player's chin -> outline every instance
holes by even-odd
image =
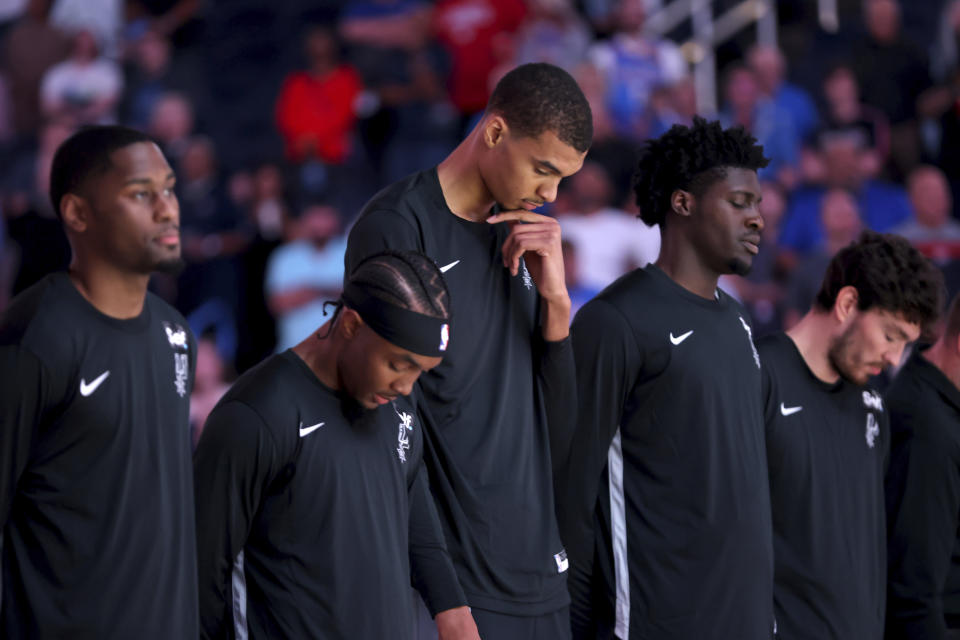
[[[745,276],[751,271],[753,262],[753,256],[737,256],[732,258],[728,262],[728,272],[734,275]]]
[[[184,269],[186,265],[180,254],[178,249],[176,255],[172,256],[161,257],[155,260],[153,264],[152,271],[173,275],[179,275]]]

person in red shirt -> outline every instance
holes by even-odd
[[[309,61],[309,69],[291,73],[285,79],[276,104],[276,119],[279,130],[284,139],[287,158],[296,164],[315,158],[327,164],[342,164],[350,154],[352,133],[357,120],[354,105],[363,88],[359,75],[353,68],[340,62],[338,42],[330,29],[318,26],[311,29],[306,35],[305,44],[306,55]]]

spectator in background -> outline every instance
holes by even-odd
[[[609,177],[601,165],[586,161],[581,170],[569,178],[566,198],[571,211],[559,217],[563,237],[574,246],[577,257],[578,284],[596,293],[628,271],[643,267],[657,259],[660,246],[660,234],[658,228],[648,226],[638,219],[614,207],[611,199],[613,191]]]
[[[951,0],[944,4],[935,41],[931,48],[931,55],[930,64],[931,74],[936,81],[941,83],[948,82],[954,70],[960,63],[960,18],[960,0]]]
[[[268,306],[278,324],[276,351],[280,352],[297,344],[324,323],[327,315],[323,302],[338,299],[342,288],[344,273],[345,238],[341,236],[339,215],[336,210],[321,204],[312,204],[305,207],[300,217],[293,225],[290,241],[276,249],[270,257],[267,267],[265,287]]]
[[[866,103],[880,108],[890,120],[892,127],[891,147],[893,152],[891,157],[902,176],[916,163],[919,151],[915,120],[917,99],[931,84],[927,59],[923,52],[904,38],[901,32],[900,7],[896,0],[863,0],[866,37],[853,46],[853,65]]]
[[[912,171],[907,180],[907,188],[913,211],[913,217],[895,228],[893,232],[906,238],[916,245],[935,245],[943,243],[957,244],[960,239],[960,223],[951,218],[953,198],[945,176],[937,167],[922,165]],[[924,251],[926,256],[934,259],[940,257]],[[933,251],[933,246],[926,247]]]
[[[42,78],[51,67],[65,58],[71,51],[71,39],[65,34],[50,25],[47,20],[51,0],[29,0],[25,14],[7,32],[3,46],[3,62],[4,72],[10,84],[15,129],[20,134],[36,134],[41,118],[40,99],[40,89]]]
[[[671,85],[663,85],[654,91],[651,100],[653,115],[651,137],[658,137],[667,131],[672,126],[676,124],[687,126],[692,125],[693,117],[699,113],[697,103],[696,87],[692,76],[689,75]]]
[[[860,132],[865,145],[860,157],[861,169],[866,177],[871,178],[877,177],[888,160],[890,148],[890,131],[889,122],[883,112],[875,107],[863,104],[860,97],[860,88],[856,77],[851,67],[843,62],[832,67],[827,73],[823,82],[823,95],[826,107],[824,121],[816,136],[812,138],[814,144],[818,136],[832,132],[856,130]],[[822,165],[815,162],[811,165],[805,165],[805,177],[808,181],[821,182],[824,178]]]
[[[615,134],[632,141],[641,141],[651,134],[651,101],[653,93],[657,88],[677,83],[687,76],[687,65],[676,45],[672,41],[652,39],[643,32],[645,16],[644,0],[619,0],[615,14],[615,34],[607,40],[594,45],[589,52],[590,61],[596,67],[603,82],[603,108],[607,111]]]
[[[762,95],[756,75],[749,67],[741,63],[734,63],[726,69],[723,81],[725,106],[719,117],[724,127],[741,125],[754,135],[763,147],[764,153],[770,160],[769,165],[757,173],[762,180],[777,180],[788,190],[794,187],[798,180],[800,140],[790,114]]]
[[[547,62],[573,73],[577,66],[582,63],[592,39],[592,35],[586,23],[580,16],[570,0],[529,0],[530,13],[524,21],[516,36],[515,57],[510,67],[531,62]]]
[[[108,124],[116,121],[116,108],[123,86],[123,78],[119,65],[99,55],[97,42],[91,32],[84,30],[76,34],[71,55],[68,59],[51,67],[44,75],[41,85],[41,107],[45,118],[69,121],[78,125],[87,124]]]
[[[160,97],[154,106],[150,116],[147,130],[153,139],[155,139],[173,166],[177,168],[188,144],[195,125],[193,105],[184,94],[177,92],[168,92]]]
[[[110,58],[115,59],[120,55],[118,41],[123,23],[124,0],[50,0],[49,23],[65,32],[72,33],[83,31],[90,32],[100,45],[102,51]]]
[[[576,246],[568,240],[564,239],[561,244],[564,266],[564,273],[567,290],[571,300],[571,321],[581,307],[599,293],[600,289],[583,284],[580,274],[580,261]]]
[[[791,271],[787,286],[786,307],[783,328],[791,328],[809,310],[820,287],[827,266],[838,251],[856,240],[863,228],[863,224],[856,200],[850,192],[840,188],[833,188],[825,193],[821,201],[820,224],[824,232],[823,241],[813,252],[800,261],[796,268]]]
[[[287,159],[296,164],[315,159],[327,164],[343,164],[351,152],[353,134],[356,122],[355,104],[363,89],[359,75],[352,67],[340,61],[340,45],[333,31],[327,26],[314,26],[306,33],[304,50],[308,61],[308,69],[294,72],[286,77],[276,104],[276,118],[278,127],[284,139]]]
[[[796,136],[802,141],[814,132],[819,122],[819,115],[815,104],[806,91],[786,81],[786,61],[781,51],[774,46],[758,44],[751,48],[746,57],[748,64],[754,73],[762,95],[791,117]]]
[[[445,48],[450,58],[449,77],[448,81],[450,98],[453,104],[466,120],[485,109],[492,85],[490,75],[498,65],[495,40],[516,33],[528,13],[523,0],[438,0],[433,19],[433,30],[436,38]]]
[[[238,255],[250,245],[250,235],[246,222],[231,203],[220,175],[216,151],[211,140],[196,136],[188,141],[181,161],[177,189],[180,195],[182,252],[187,265],[179,279],[177,307],[185,311],[195,335],[202,335],[214,326],[219,351],[231,364],[234,359],[237,347],[236,319],[240,314],[242,289]]]
[[[911,207],[905,191],[899,186],[868,178],[866,169],[870,166],[867,141],[861,130],[854,129],[826,132],[820,136],[818,162],[822,163],[823,184],[804,187],[794,191],[780,238],[780,246],[800,254],[806,254],[816,250],[824,241],[824,230],[820,221],[824,197],[829,189],[845,189],[854,196],[866,226],[874,231],[885,232],[911,217]]]
[[[149,125],[151,116],[156,106],[169,92],[189,87],[189,81],[181,70],[174,64],[171,43],[165,38],[152,31],[148,31],[132,44],[125,74],[125,89],[120,111],[124,121],[137,128],[146,129]]]
[[[191,439],[193,446],[195,447],[207,417],[217,403],[230,387],[226,374],[227,366],[217,350],[215,341],[210,336],[203,336],[197,342],[196,367],[193,389],[190,398],[190,417]]]

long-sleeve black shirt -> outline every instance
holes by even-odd
[[[430,256],[441,268],[451,295],[454,323],[449,347],[442,363],[419,378],[425,401],[421,407],[432,444],[425,455],[431,484],[449,548],[471,606],[509,614],[537,615],[558,610],[568,602],[565,577],[567,564],[558,532],[553,499],[551,455],[562,458],[569,443],[574,383],[571,341],[544,342],[539,322],[539,295],[524,264],[516,277],[503,267],[501,247],[509,232],[509,225],[466,221],[447,208],[435,168],[410,176],[379,193],[367,205],[349,235],[345,272],[350,273],[364,258],[383,249],[416,250]]]
[[[571,564],[572,619],[576,638],[593,638],[598,617],[608,611],[613,620],[599,620],[623,640],[646,638],[700,640],[704,638],[770,639],[773,632],[772,589],[772,543],[762,415],[760,364],[742,308],[721,290],[712,301],[688,292],[653,264],[621,277],[579,311],[573,325],[578,401],[577,427],[566,470],[568,485],[560,507]],[[596,546],[605,569],[598,580],[592,561]]]
[[[328,389],[292,350],[271,357],[242,376],[211,412],[194,456],[202,637],[299,638],[371,640],[408,638],[413,628],[413,610],[409,596],[411,579],[434,613],[466,604],[444,544],[422,462],[423,436],[413,399],[404,398],[367,412],[341,393]]]
[[[888,420],[881,397],[875,391],[842,380],[830,384],[815,377],[790,337],[780,332],[757,342],[763,366],[766,432],[774,535],[775,580],[775,607],[779,638],[786,640],[879,640],[883,634],[886,564],[883,480],[889,440]]]
[[[81,296],[64,272],[46,277],[16,298],[0,320],[0,524],[3,528],[1,637],[8,638],[170,639],[196,637],[198,625],[192,473],[190,462],[189,401],[195,362],[195,344],[184,319],[160,299],[148,293],[141,315],[124,321],[103,315]]]
[[[915,353],[899,373],[886,393],[886,404],[890,413],[891,441],[890,463],[887,475],[888,554],[889,566],[887,624],[887,638],[918,640],[943,640],[948,628],[960,628],[960,475],[960,391],[938,368],[919,353]]]

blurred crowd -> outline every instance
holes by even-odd
[[[151,287],[186,315],[201,341],[194,418],[200,423],[232,377],[272,352],[295,344],[323,322],[323,303],[340,295],[346,230],[364,202],[387,183],[442,160],[476,121],[496,80],[517,63],[547,61],[565,68],[578,79],[594,109],[595,141],[582,170],[564,183],[547,212],[561,219],[569,288],[576,308],[624,272],[657,259],[660,233],[637,220],[630,179],[639,145],[698,112],[697,88],[692,76],[689,20],[661,37],[644,29],[649,15],[668,0],[205,0],[0,0],[0,311],[16,293],[69,261],[69,248],[46,195],[49,168],[55,147],[82,124],[117,122],[145,130],[157,139],[176,171],[186,269],[178,278],[157,276]],[[960,285],[960,31],[960,1],[837,0],[838,28],[823,30],[814,0],[778,0],[778,47],[757,45],[756,29],[747,28],[717,49],[719,112],[701,115],[749,128],[764,146],[771,163],[763,172],[764,244],[750,275],[721,282],[750,309],[758,334],[789,326],[807,310],[829,258],[865,227],[903,234],[943,267],[952,294]],[[734,0],[715,0],[716,15],[738,3]]]

